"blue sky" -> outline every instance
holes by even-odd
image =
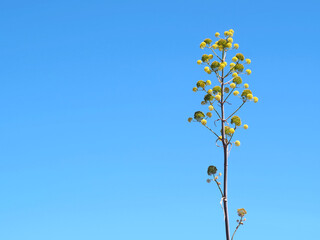
[[[234,38],[244,55],[252,59],[252,74],[246,80],[259,98],[259,103],[246,106],[239,114],[249,126],[248,130],[237,133],[237,139],[241,140],[241,147],[232,149],[230,160],[229,206],[232,230],[236,225],[236,208],[245,207],[248,212],[246,224],[238,231],[236,238],[249,240],[290,239],[311,239],[316,235],[320,226],[318,219],[320,212],[318,137],[317,121],[320,117],[318,98],[320,86],[317,75],[319,56],[319,2],[308,0],[302,2],[288,1],[165,1],[13,1],[0,2],[0,116],[0,239],[9,240],[97,240],[108,239],[117,240],[132,239],[141,240],[184,239],[224,239],[223,218],[218,191],[214,186],[206,183],[206,168],[210,163],[222,168],[222,152],[215,146],[213,136],[201,126],[187,123],[187,119],[194,111],[205,109],[199,104],[200,96],[191,92],[195,82],[208,77],[195,62],[204,53],[198,46],[205,37],[212,37],[216,31],[222,32],[231,28],[235,30]]]

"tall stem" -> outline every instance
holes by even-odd
[[[224,195],[223,199],[224,205],[225,227],[226,233],[226,240],[230,240],[229,220],[228,214],[227,195],[227,183],[228,163],[228,147],[227,140],[225,137],[225,123],[224,104],[224,72],[222,69],[222,74],[221,79],[222,83],[221,84],[221,115],[222,121],[221,119],[222,135],[222,140],[224,152],[224,189],[223,193]],[[225,59],[225,51],[223,51],[222,58],[223,62]]]

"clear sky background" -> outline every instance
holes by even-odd
[[[53,1],[11,1],[0,2],[0,218],[0,240],[103,240],[224,239],[224,225],[218,189],[207,183],[206,168],[212,163],[222,170],[222,152],[215,145],[213,135],[200,125],[187,123],[187,119],[194,111],[207,109],[200,105],[200,95],[192,92],[195,82],[209,77],[195,61],[204,53],[198,46],[203,39],[232,28],[236,31],[234,37],[244,55],[252,59],[252,76],[244,78],[259,99],[259,103],[247,105],[239,114],[249,126],[248,131],[240,131],[235,138],[241,140],[241,147],[232,149],[230,160],[229,204],[231,229],[236,227],[236,209],[243,207],[248,211],[246,224],[238,230],[235,240],[316,239],[320,225],[319,221],[320,207],[319,175],[320,167],[318,134],[319,110],[319,16],[320,4],[317,0],[293,1],[190,1],[186,0],[124,1],[81,0]]]

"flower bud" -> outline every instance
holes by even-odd
[[[220,101],[221,97],[220,95],[216,95],[215,98],[217,101]]]
[[[245,89],[246,88],[249,88],[249,84],[245,83],[247,84],[244,84]]]
[[[200,47],[202,49],[204,49],[206,45],[206,43],[205,42],[201,42]]]
[[[233,94],[235,96],[236,96],[240,93],[238,91],[234,91]]]
[[[239,44],[234,44],[234,48],[237,49],[239,48]]]
[[[189,116],[188,121],[189,123],[194,119],[190,117]]]
[[[253,99],[255,104],[256,103],[258,102],[258,97],[254,97]]]
[[[202,119],[201,122],[204,126],[205,125],[207,124],[207,120],[206,119]]]
[[[201,60],[197,60],[197,64],[199,65],[203,62]]]
[[[246,59],[246,63],[249,64],[251,63],[251,60],[250,59]]]
[[[210,107],[208,107],[210,111],[211,111],[215,108],[211,105],[208,106]]]
[[[230,86],[231,88],[235,88],[236,86],[236,84],[235,83],[231,83]]]
[[[238,60],[238,58],[237,57],[233,57],[232,60],[233,62],[237,62]]]
[[[206,83],[206,85],[211,85],[211,81],[209,80],[207,80]]]
[[[211,112],[207,112],[206,116],[207,115],[210,119],[212,117],[212,113]]]
[[[218,33],[217,31],[215,34],[215,37],[219,37],[220,35],[219,31]]]
[[[240,141],[236,140],[238,141],[235,141],[235,145],[238,146],[240,146]]]
[[[198,88],[197,90],[197,87],[194,87],[193,90],[193,92],[197,92]]]
[[[248,125],[246,124],[243,125],[244,129],[248,129]]]
[[[246,70],[247,75],[250,75],[251,74],[251,70],[249,69]]]

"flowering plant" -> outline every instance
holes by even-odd
[[[211,39],[207,38],[200,44],[200,48],[211,50],[210,54],[203,54],[200,60],[196,61],[200,65],[205,65],[204,70],[208,75],[213,74],[219,84],[211,88],[212,80],[201,80],[197,81],[196,85],[193,89],[194,92],[204,92],[204,98],[200,105],[208,105],[208,112],[196,111],[193,117],[188,118],[188,122],[196,122],[200,123],[216,136],[216,145],[223,148],[224,156],[224,169],[223,184],[217,180],[223,173],[217,173],[217,168],[212,165],[208,167],[207,173],[211,178],[207,179],[207,183],[215,182],[221,194],[221,206],[223,204],[223,208],[225,220],[226,240],[230,240],[229,220],[227,199],[228,161],[229,154],[232,146],[240,146],[240,140],[232,141],[237,130],[244,129],[248,129],[248,124],[242,124],[241,118],[235,114],[247,103],[252,102],[257,103],[258,99],[249,88],[249,84],[243,82],[244,75],[251,75],[251,69],[245,69],[245,66],[250,64],[251,60],[247,58],[241,53],[236,53],[233,57],[231,54],[231,63],[227,65],[227,53],[240,48],[238,43],[233,44],[233,40],[234,30],[224,31],[224,37],[220,37],[220,33],[214,33],[217,39],[214,43]],[[231,114],[227,115],[225,109],[226,104],[231,105],[229,97],[233,95],[240,104]],[[238,224],[232,236],[232,240],[240,225],[242,225],[246,219],[243,217],[247,214],[246,209],[242,208],[238,210],[239,221],[237,220]],[[217,130],[208,126],[208,121],[213,118],[213,112],[216,118],[212,121]],[[215,126],[220,122],[219,127]]]

